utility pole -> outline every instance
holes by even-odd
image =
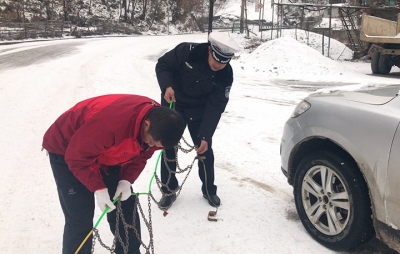
[[[331,32],[331,28],[332,12],[332,4],[330,4],[329,13],[330,11],[329,16],[329,24],[328,39],[328,57],[330,57],[330,44]]]
[[[167,8],[167,20],[168,32],[168,36],[170,34],[169,23],[170,23],[170,19],[169,8]]]
[[[240,33],[243,34],[244,30],[244,12],[246,1],[247,0],[242,0],[241,7],[240,25]]]
[[[264,10],[265,0],[263,0],[263,2],[261,5],[261,0],[260,0],[259,19],[259,25],[260,39],[262,40],[263,33],[262,35],[263,29],[262,30],[264,23]],[[270,0],[272,1],[274,0]],[[262,7],[262,11],[261,9]]]
[[[274,21],[274,11],[275,13],[274,9],[275,3],[274,5],[274,0],[271,0],[272,17],[271,24],[271,41],[273,37]]]
[[[208,33],[209,35],[212,31],[212,27],[213,15],[213,8],[215,0],[210,0],[209,3],[209,20],[208,29]]]

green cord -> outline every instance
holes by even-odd
[[[152,193],[151,192],[152,181],[154,180],[158,166],[161,156],[164,150],[160,150],[162,151],[160,152],[156,162],[156,164],[153,175],[152,176],[149,184],[149,188],[148,193]]]
[[[161,156],[164,151],[165,150],[161,150],[157,159],[156,164],[154,171],[154,174],[153,174],[149,184],[149,190],[148,194],[152,192],[151,191],[152,181],[154,180],[158,166]],[[172,108],[173,102],[171,99],[169,107]]]
[[[108,212],[109,208],[107,205],[106,209],[105,209],[96,223],[94,227],[94,229],[96,229],[102,219],[107,212]],[[114,205],[119,199],[119,197],[117,197],[113,202]]]

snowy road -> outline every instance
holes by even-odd
[[[0,189],[3,199],[0,211],[0,253],[60,253],[63,228],[63,219],[51,170],[45,153],[40,151],[43,134],[51,123],[63,112],[80,100],[98,95],[112,93],[132,93],[144,95],[159,100],[160,94],[154,71],[156,61],[165,51],[184,41],[206,41],[206,34],[171,36],[149,36],[79,39],[23,43],[10,45],[0,45],[0,118],[1,169]],[[235,72],[235,82],[231,94],[231,100],[213,139],[216,162],[216,182],[222,204],[217,214],[218,222],[207,221],[207,213],[212,210],[202,196],[196,166],[192,171],[179,198],[166,216],[153,204],[152,212],[155,252],[164,254],[281,253],[338,253],[329,250],[312,240],[301,224],[296,212],[291,189],[280,170],[279,145],[284,122],[301,99],[316,88],[299,81],[282,81],[254,76],[241,70],[240,62],[236,60],[231,62]],[[157,156],[153,156],[145,170],[133,186],[136,192],[147,191]],[[386,248],[376,240],[357,251],[364,253],[388,253]],[[99,226],[100,235],[111,246],[111,238],[105,219]],[[184,162],[191,161],[195,155],[191,154],[181,157]],[[108,253],[97,244],[95,253]],[[143,237],[147,242],[148,234],[142,223]],[[159,197],[157,186],[152,186],[153,195]],[[146,207],[147,197],[142,197],[142,206]],[[96,209],[95,222],[101,214]],[[331,82],[321,87],[330,87]]]

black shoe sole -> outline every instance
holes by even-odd
[[[219,204],[213,204],[215,203],[211,201],[206,194],[203,194],[203,196],[208,202],[210,206],[215,207],[219,207],[220,205],[220,201]]]
[[[165,210],[170,207],[172,206],[172,204],[176,199],[176,194],[172,194],[171,196],[165,196],[164,199],[168,198],[169,200],[170,201],[166,203],[168,204],[161,204],[163,201],[164,200],[160,200],[160,205],[159,206],[161,210]]]

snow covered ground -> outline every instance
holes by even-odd
[[[375,76],[371,74],[369,63],[345,61],[336,59],[351,59],[351,55],[341,43],[332,43],[331,58],[323,56],[317,42],[322,40],[316,35],[295,41],[295,31],[287,31],[287,35],[264,43],[252,52],[244,49],[248,42],[239,34],[230,34],[244,47],[236,59],[231,61],[235,79],[228,106],[221,120],[213,140],[216,162],[216,182],[222,202],[217,214],[218,222],[207,221],[208,211],[215,211],[202,196],[196,166],[191,172],[178,199],[171,208],[167,217],[153,203],[151,210],[155,252],[165,254],[279,253],[338,253],[329,250],[312,240],[303,227],[296,213],[292,191],[280,169],[279,145],[284,123],[300,100],[314,91],[341,89],[353,90],[365,87],[399,84],[399,76],[395,69],[391,76]],[[86,98],[109,93],[131,93],[144,95],[159,100],[160,94],[154,71],[156,61],[163,53],[183,41],[203,42],[207,39],[206,33],[189,35],[149,36],[80,39],[33,42],[0,46],[0,118],[4,123],[0,125],[1,163],[0,191],[3,197],[0,213],[0,253],[60,253],[63,228],[63,216],[58,200],[55,184],[45,152],[40,152],[43,134],[58,116],[77,102]],[[146,192],[156,164],[156,155],[149,161],[145,170],[133,186],[136,192]],[[111,246],[112,238],[105,220],[99,224],[99,232],[105,242]],[[193,160],[195,153],[181,156],[183,164]],[[97,243],[95,253],[109,253]],[[148,240],[147,228],[142,224],[143,239]],[[160,197],[154,184],[150,188],[156,197]],[[147,199],[144,194],[141,198],[142,207],[146,207]],[[96,210],[95,221],[100,217],[100,210]],[[368,246],[363,252],[377,251]],[[309,38],[316,38],[315,47]],[[190,141],[189,135],[185,133],[186,139]]]

